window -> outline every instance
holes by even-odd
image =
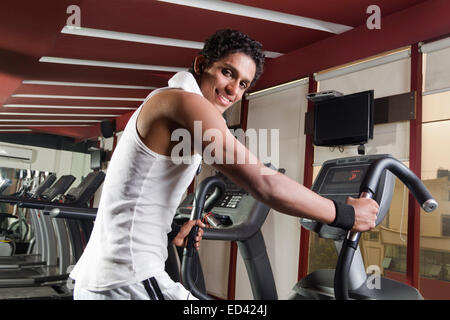
[[[421,238],[420,244],[421,248],[420,263],[420,288],[423,295],[426,299],[450,299],[450,196],[450,182],[448,173],[450,169],[450,86],[450,48],[443,48],[424,54],[424,90],[422,102],[422,180],[433,196],[438,201],[439,207],[430,214],[421,211]]]
[[[345,94],[349,94],[373,89],[376,98],[410,92],[410,59],[407,50],[402,49],[395,53],[387,53],[381,56],[351,65],[351,67],[327,72],[323,72],[318,75],[318,91],[335,90]],[[381,224],[371,232],[364,234],[360,242],[361,251],[365,266],[374,265],[379,266],[382,272],[385,265],[393,266],[398,273],[406,273],[406,242],[408,199],[408,193],[401,182],[397,181],[393,197],[391,209]],[[409,160],[409,121],[403,121],[393,123],[381,124],[374,126],[374,139],[369,141],[366,145],[366,154],[390,154],[404,162]],[[309,273],[322,268],[335,268],[337,258],[333,241],[318,238],[315,233],[310,234]],[[343,150],[338,148],[314,147],[314,172],[316,176],[323,162],[330,159],[354,156],[358,155],[357,146],[346,146]],[[395,255],[387,256],[389,246],[397,250]],[[329,253],[326,260],[323,252]],[[400,255],[398,250],[402,250]]]

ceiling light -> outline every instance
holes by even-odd
[[[66,86],[89,87],[115,88],[132,89],[146,89],[151,90],[156,89],[156,87],[150,86],[125,85],[104,84],[94,83],[90,83],[68,82],[53,81],[33,80],[23,80],[22,82],[23,84],[44,85]]]
[[[159,0],[159,1],[173,4],[182,5],[215,11],[236,15],[271,21],[274,22],[292,25],[302,27],[339,34],[347,31],[353,29],[353,27],[343,25],[319,20],[295,15],[264,9],[224,1],[212,0]]]
[[[12,116],[16,115],[25,116],[51,116],[72,117],[116,117],[120,115],[102,114],[76,114],[56,113],[26,113],[6,112],[0,112],[1,115],[7,115]]]
[[[77,109],[96,110],[100,110],[105,109],[109,111],[118,110],[135,110],[138,108],[136,107],[110,107],[88,106],[66,106],[44,105],[39,105],[17,104],[5,104],[7,105],[3,105],[3,107],[8,108],[33,108],[54,109]]]
[[[128,101],[144,101],[144,98],[136,98],[114,97],[110,97],[88,96],[73,96],[57,95],[53,95],[31,94],[15,94],[11,96],[17,98],[40,98],[61,99],[71,99],[92,100],[107,100]]]
[[[30,129],[0,129],[0,132],[29,132],[33,130]]]
[[[60,33],[82,36],[86,36],[118,40],[159,45],[180,47],[196,49],[203,49],[203,43],[201,42],[192,41],[169,38],[159,37],[146,35],[120,32],[105,30],[88,28],[82,27],[78,27],[64,26]]]
[[[84,36],[117,40],[159,45],[179,47],[202,50],[204,42],[200,42],[185,40],[152,36],[139,34],[128,33],[113,31],[97,29],[81,27],[64,26],[60,33],[80,36]],[[267,58],[276,58],[284,54],[270,51],[264,51]]]
[[[78,59],[55,57],[44,56],[39,59],[40,62],[56,63],[63,64],[81,65],[102,67],[119,68],[125,69],[144,70],[172,72],[187,71],[187,68],[173,67],[169,66],[165,66],[149,65],[129,63],[117,62],[106,61],[92,60]]]

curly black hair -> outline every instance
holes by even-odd
[[[254,78],[252,81],[251,86],[258,80],[263,71],[265,57],[262,46],[258,41],[252,39],[247,35],[239,31],[230,29],[226,29],[217,31],[205,41],[203,49],[198,53],[206,58],[203,67],[205,69],[211,66],[215,62],[232,53],[240,52],[244,53],[253,59],[256,65],[256,70]],[[194,61],[189,71],[195,75],[194,70]]]

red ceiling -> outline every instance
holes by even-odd
[[[387,27],[379,33],[383,37],[399,28],[414,30],[415,21],[409,21],[403,17],[416,17],[410,12],[424,12],[424,17],[432,16],[430,10],[441,16],[443,10],[450,10],[447,0],[347,0],[343,1],[327,0],[315,1],[303,0],[268,1],[233,0],[229,2],[292,14],[346,25],[355,28],[339,35],[332,33],[240,16],[149,0],[58,0],[36,1],[15,0],[1,2],[0,10],[0,119],[65,119],[80,120],[74,125],[87,123],[82,120],[109,120],[100,114],[125,114],[131,111],[114,109],[118,107],[139,107],[140,101],[126,101],[32,98],[11,97],[12,94],[40,94],[55,95],[144,98],[151,90],[145,89],[119,89],[22,84],[22,80],[38,80],[117,84],[159,87],[165,86],[172,73],[111,68],[68,65],[38,62],[40,57],[47,56],[180,67],[185,68],[189,67],[198,50],[78,36],[59,33],[70,15],[65,12],[69,5],[79,5],[81,9],[81,26],[91,28],[203,42],[211,34],[218,29],[229,28],[239,29],[262,43],[266,50],[286,54],[276,59],[268,59],[265,73],[255,89],[260,89],[317,71],[326,65],[364,57],[360,55],[394,49],[402,43],[404,35],[400,34],[383,45],[381,39],[373,46],[359,52],[351,46],[372,35],[365,26],[367,17],[366,8],[374,3],[380,7],[383,21],[390,21]],[[9,128],[30,128],[35,131],[53,133],[83,139],[92,138],[99,134],[99,123],[86,127],[61,127],[65,122],[53,122],[62,128],[48,127],[29,127],[29,122],[10,122],[0,121],[0,131]],[[419,41],[449,33],[448,21],[434,21],[430,24],[418,24],[428,31],[413,37],[406,37],[407,41]],[[97,110],[75,109],[65,109],[5,108],[4,104],[17,104],[85,106],[97,106]],[[35,113],[93,114],[98,116],[84,117],[68,117],[21,115],[5,115],[4,112]],[[1,127],[7,124],[15,127]],[[337,57],[330,57],[336,52]]]
[[[331,0],[308,1],[290,0],[275,1],[271,0],[257,0],[258,6],[260,8],[282,12],[295,15],[307,17],[330,22],[356,27],[366,22],[367,17],[366,10],[371,5],[378,5],[381,10],[382,16],[387,16],[393,13],[415,5],[425,1],[419,0],[397,0],[393,1],[375,0],[360,0],[356,1],[348,0],[341,1]],[[230,2],[251,6],[256,4],[254,0],[230,0]]]

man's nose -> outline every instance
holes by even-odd
[[[234,97],[235,96],[238,94],[238,90],[239,86],[237,81],[231,81],[227,84],[226,89],[227,94],[228,94]]]

